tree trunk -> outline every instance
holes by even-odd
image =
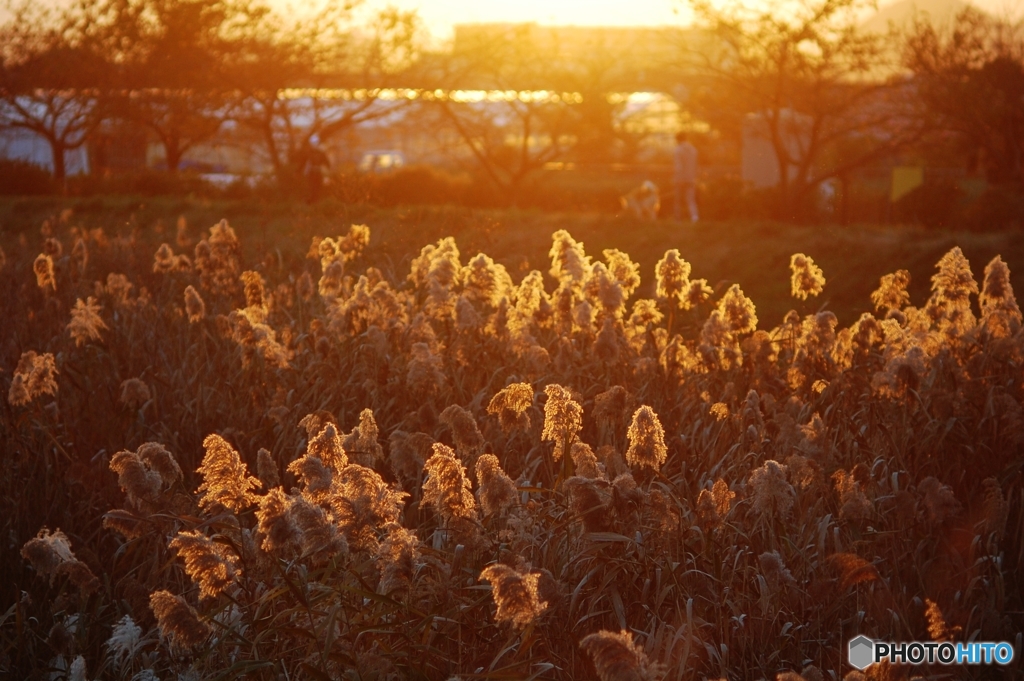
[[[840,224],[846,227],[849,223],[849,203],[850,181],[849,176],[844,173],[839,177],[840,183],[841,198],[840,219]]]
[[[164,140],[165,158],[168,172],[176,175],[179,169],[184,152],[178,138],[170,137]]]
[[[62,192],[66,192],[67,188],[66,179],[66,172],[65,145],[56,139],[49,139],[53,161],[53,178],[58,183],[61,188]]]

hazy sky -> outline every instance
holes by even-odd
[[[682,3],[665,0],[518,0],[511,1],[477,0],[390,0],[391,4],[407,9],[417,9],[431,32],[438,37],[446,37],[454,23],[493,22],[535,22],[554,25],[619,25],[650,26],[687,23],[690,15]]]
[[[677,0],[429,0],[367,0],[372,5],[390,4],[405,9],[416,9],[433,35],[440,38],[449,37],[453,24],[477,22],[519,22],[530,21],[554,25],[598,25],[643,26],[676,25],[688,23],[691,16],[684,1]],[[972,3],[991,12],[1000,13],[1007,10],[1016,16],[1024,5],[1024,0],[972,0]],[[746,0],[750,2],[773,5],[772,0]],[[893,0],[878,0],[881,7],[893,4]],[[921,5],[931,0],[920,0]]]
[[[461,23],[488,22],[525,22],[530,21],[551,25],[571,25],[649,26],[689,24],[690,16],[685,0],[363,0],[365,8],[395,6],[404,9],[416,9],[433,36],[442,39],[450,37],[453,24]],[[1024,0],[969,0],[974,4],[990,12],[1020,17],[1024,13]],[[270,4],[289,11],[302,13],[322,4],[323,0],[267,0]],[[37,0],[52,5],[65,5],[71,0]],[[770,6],[777,4],[772,0],[743,0],[748,3],[759,3]],[[4,3],[0,1],[0,21],[8,18]],[[915,0],[919,5],[953,0]],[[879,7],[885,7],[899,0],[878,0]],[[737,0],[714,0],[724,4]]]

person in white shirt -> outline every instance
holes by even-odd
[[[697,150],[689,141],[685,132],[679,132],[676,136],[677,144],[673,152],[674,215],[675,220],[682,221],[682,207],[684,199],[687,205],[691,222],[697,223],[699,216],[696,198],[697,158]]]

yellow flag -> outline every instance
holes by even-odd
[[[892,172],[891,195],[891,202],[895,202],[904,196],[923,184],[924,178],[924,168],[919,166],[899,166],[893,168]]]

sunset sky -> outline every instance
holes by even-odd
[[[458,23],[489,22],[535,22],[552,25],[589,25],[650,26],[687,23],[690,16],[683,3],[666,0],[526,0],[506,1],[470,0],[392,0],[390,4],[406,9],[417,9],[432,34],[442,38],[450,34],[452,25]]]
[[[535,22],[548,25],[637,26],[685,25],[691,21],[691,15],[686,0],[362,0],[363,10],[392,6],[407,10],[417,10],[426,27],[434,38],[443,40],[450,37],[453,25],[460,23],[495,22]],[[1024,13],[1024,0],[970,0],[972,4],[994,14],[1020,18]],[[303,14],[322,6],[325,0],[265,0],[271,5],[288,13]],[[954,4],[961,0],[877,0],[880,10],[900,2],[913,2],[920,8]],[[741,1],[748,5],[778,6],[779,0],[714,0],[722,4],[734,4]],[[10,17],[4,3],[0,2],[0,22]],[[41,0],[50,5],[68,5],[72,0]]]
[[[530,21],[551,25],[571,25],[648,26],[687,24],[692,18],[684,0],[408,0],[369,0],[370,4],[380,6],[389,4],[405,9],[417,9],[430,32],[437,38],[449,37],[453,24],[479,22],[523,22]],[[1019,16],[1024,0],[974,0],[973,4],[993,13]],[[918,7],[955,2],[955,0],[915,0]],[[776,5],[772,0],[747,0],[749,4]],[[893,0],[879,0],[878,5],[882,8],[894,4]],[[724,3],[732,0],[720,0]]]

